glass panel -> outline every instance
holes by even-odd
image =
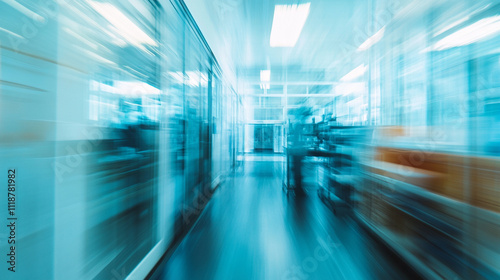
[[[197,193],[202,177],[200,167],[202,154],[201,145],[201,137],[200,132],[202,128],[202,101],[202,90],[201,86],[202,74],[200,70],[201,64],[200,57],[201,49],[195,36],[189,25],[185,25],[185,71],[184,75],[185,81],[185,117],[186,135],[190,135],[184,140],[186,141],[185,166],[184,174],[186,182],[185,193],[185,201],[189,206],[193,202]]]
[[[288,95],[299,94],[306,94],[308,89],[306,85],[287,85],[287,93]]]
[[[166,91],[166,122],[167,152],[167,158],[168,164],[165,171],[168,186],[176,191],[173,192],[174,215],[175,219],[182,219],[182,208],[184,201],[184,190],[185,186],[184,175],[184,168],[185,164],[184,160],[186,152],[186,128],[184,98],[185,78],[183,70],[184,66],[184,20],[171,5],[166,5],[166,17],[168,20],[165,30],[164,43],[166,44],[165,51],[166,65],[166,70],[164,74]]]

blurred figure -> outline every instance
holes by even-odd
[[[307,143],[308,133],[306,122],[308,118],[312,115],[309,107],[301,107],[295,111],[294,120],[293,124],[289,119],[289,129],[287,153],[291,158],[292,165],[291,170],[293,175],[294,191],[297,196],[305,196],[306,194],[303,184],[303,160],[307,149],[311,148],[308,142]]]

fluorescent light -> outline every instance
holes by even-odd
[[[134,81],[114,81],[114,86],[116,90],[116,93],[124,95],[132,96],[153,95],[157,95],[161,94],[161,91],[155,87],[152,86],[144,82]]]
[[[339,95],[348,95],[354,93],[360,93],[364,91],[366,87],[365,88],[365,83],[361,82],[357,82],[353,83],[344,83],[336,85],[335,90],[336,94]]]
[[[179,71],[175,72],[169,72],[169,74],[173,79],[174,80],[179,84],[183,84],[184,83],[184,79],[183,72]]]
[[[270,84],[268,83],[261,83],[260,85],[260,89],[267,89],[265,90],[270,89]]]
[[[272,27],[270,39],[270,47],[294,47],[300,35],[309,14],[310,3],[304,3],[306,4],[292,5],[276,5],[275,7]]]
[[[364,75],[368,68],[368,66],[366,66],[363,64],[359,66],[351,71],[339,80],[345,82],[346,82],[354,80]]]
[[[434,34],[434,36],[437,36],[443,33],[448,30],[452,29],[453,27],[457,26],[462,23],[468,20],[474,15],[478,14],[478,13],[483,11],[488,8],[492,4],[488,4],[472,12],[468,15],[461,19],[456,21],[445,27],[439,31]]]
[[[92,8],[100,14],[115,27],[118,34],[131,44],[140,47],[144,44],[155,46],[157,46],[156,42],[150,37],[117,8],[113,5],[109,3],[104,3],[92,1],[88,1]]]
[[[260,84],[260,88],[265,90],[270,89],[270,83],[269,85],[271,75],[271,71],[269,70],[261,70],[260,73],[260,79],[262,83]]]
[[[500,16],[494,16],[492,17],[484,18],[468,26],[461,29],[437,42],[432,49],[440,51],[456,47],[468,45],[473,43],[478,42],[491,36],[498,34],[500,31]]]
[[[372,36],[365,41],[365,42],[361,44],[357,50],[359,51],[363,51],[367,50],[382,39],[385,33],[385,27],[382,28]]]
[[[133,96],[139,96],[151,94],[154,95],[162,94],[160,90],[146,83],[137,81],[114,81],[113,85],[109,85],[95,81],[96,80],[90,80],[90,90],[95,91],[99,91],[111,93],[118,94]]]
[[[467,16],[463,18],[454,22],[447,26],[442,29],[434,34],[434,36],[437,36],[454,27],[468,20],[469,20],[470,16]]]
[[[263,82],[269,82],[270,80],[271,75],[271,71],[269,70],[261,70],[260,73],[260,80]]]

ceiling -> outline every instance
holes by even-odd
[[[471,7],[480,5],[479,2],[489,2],[480,0],[475,4],[467,0],[457,2],[453,0],[210,0],[184,0],[211,48],[227,76],[233,81],[254,83],[259,82],[259,70],[271,69],[271,82],[276,81],[298,82],[309,81],[336,82],[349,72],[362,64],[369,64],[370,51],[358,51],[359,47],[383,27],[387,27],[384,38],[390,38],[389,34],[400,34],[392,38],[405,38],[410,42],[420,42],[412,35],[411,30],[431,24],[438,28],[444,27],[457,17],[463,17],[465,3]],[[270,37],[275,5],[284,4],[289,5],[310,3],[310,12],[300,36],[295,46],[288,48],[275,48],[270,46]],[[433,17],[430,24],[426,15],[430,10],[439,12],[443,17]],[[396,45],[401,42],[392,42]]]
[[[371,0],[309,0],[305,1],[261,0],[185,0],[187,5],[218,60],[225,70],[234,73],[240,78],[252,79],[257,78],[260,70],[265,69],[272,69],[272,80],[283,73],[282,69],[293,70],[306,73],[325,72],[335,72],[332,77],[323,75],[320,79],[338,79],[356,66],[356,61],[346,61],[346,52],[356,50],[361,43],[378,30],[366,30],[366,24],[370,9]],[[275,4],[299,4],[307,2],[311,3],[309,16],[296,45],[290,48],[270,47],[270,36]],[[352,35],[355,30],[363,30],[358,37]],[[337,65],[342,65],[342,70],[337,69]]]

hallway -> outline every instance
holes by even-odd
[[[246,156],[246,161],[235,171],[234,175],[220,186],[195,225],[170,258],[166,264],[160,265],[154,277],[161,279],[360,279],[406,279],[414,277],[409,269],[405,269],[403,264],[376,241],[347,214],[335,215],[318,197],[314,189],[310,189],[306,198],[298,200],[293,196],[287,197],[281,188],[282,164],[280,157],[268,156]]]

